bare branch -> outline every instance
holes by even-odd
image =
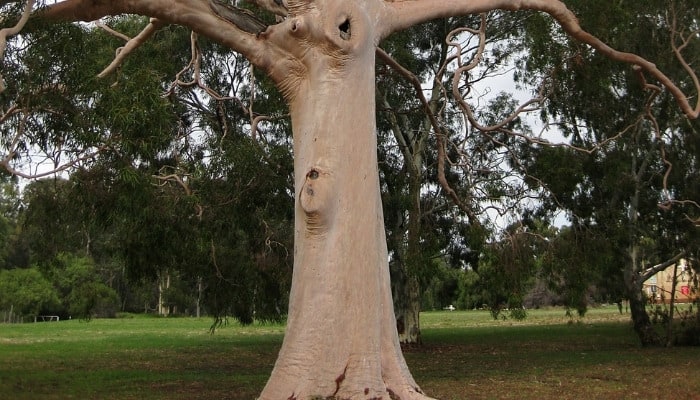
[[[696,93],[696,97],[695,118],[697,118],[700,110],[700,80],[697,74],[685,59],[682,52],[692,39],[698,40],[700,34],[700,30],[691,31],[684,39],[683,32],[678,27],[677,16],[675,8],[675,2],[671,1],[671,11],[672,17],[671,24],[671,41],[672,49],[677,60],[692,80]],[[677,44],[679,38],[681,44]]]
[[[639,272],[640,279],[639,282],[643,282],[647,280],[657,273],[676,263],[684,257],[685,257],[686,253],[685,251],[681,251],[680,253],[669,259],[661,263],[649,267],[644,270]]]
[[[570,36],[583,43],[587,44],[610,59],[630,64],[643,70],[655,79],[670,92],[685,115],[689,118],[698,118],[700,114],[700,96],[695,106],[690,105],[690,97],[685,95],[677,85],[651,62],[635,54],[619,51],[612,48],[593,35],[582,29],[576,17],[566,6],[563,2],[556,0],[474,0],[470,1],[460,0],[400,0],[392,2],[387,2],[385,10],[389,15],[386,20],[390,22],[382,33],[384,37],[396,31],[405,29],[416,24],[437,18],[480,13],[499,9],[512,11],[521,10],[529,10],[545,12],[554,18],[559,24]],[[700,86],[696,84],[696,96],[700,95]]]
[[[379,58],[398,72],[403,76],[414,86],[417,95],[429,119],[437,138],[438,156],[438,165],[437,170],[439,183],[453,202],[469,217],[471,222],[475,224],[479,223],[477,216],[469,206],[463,201],[452,187],[448,184],[445,174],[445,161],[446,157],[445,150],[445,135],[432,109],[423,92],[420,80],[412,73],[399,64],[385,52],[378,47],[375,52]]]
[[[116,70],[123,62],[128,55],[151,37],[160,28],[165,25],[162,21],[151,17],[149,24],[135,37],[127,41],[126,45],[117,49],[116,55],[113,61],[103,71],[98,74],[98,77],[103,78]]]
[[[100,21],[96,21],[95,24],[98,27],[104,30],[110,34],[114,36],[123,40],[123,41],[127,42],[132,39],[131,38],[123,34],[112,29],[112,28],[105,24]]]
[[[221,95],[206,85],[203,81],[201,75],[201,67],[202,55],[199,46],[197,33],[193,31],[190,36],[191,54],[191,59],[187,66],[186,66],[176,74],[175,80],[171,83],[170,87],[163,96],[168,96],[174,93],[175,89],[178,87],[191,87],[195,86],[205,91],[210,96],[215,99],[220,101],[229,100],[239,100],[235,97]],[[193,77],[189,80],[183,80],[183,76],[189,72]]]
[[[25,25],[29,19],[33,7],[35,2],[34,0],[28,0],[25,6],[24,10],[20,19],[13,27],[0,29],[0,61],[4,60],[4,54],[6,49],[7,43],[7,38],[16,35]],[[4,80],[0,72],[0,94],[4,91],[6,87]]]
[[[74,159],[54,167],[52,169],[40,172],[29,173],[23,170],[18,169],[12,166],[11,162],[16,152],[12,151],[0,161],[0,166],[12,175],[27,179],[36,179],[61,173],[75,167],[76,166],[85,161],[92,160],[111,146],[103,145],[98,147],[93,151],[88,152]],[[19,139],[18,135],[15,139]]]
[[[478,66],[482,59],[486,44],[486,22],[485,15],[482,14],[480,27],[477,31],[465,28],[461,28],[454,30],[448,34],[447,44],[455,49],[454,53],[440,69],[444,71],[451,60],[456,60],[458,67],[453,76],[452,83],[453,96],[470,123],[477,129],[483,132],[500,130],[512,122],[524,112],[536,110],[545,98],[544,93],[544,84],[540,88],[537,97],[531,99],[523,103],[509,116],[503,119],[497,124],[489,126],[482,126],[475,117],[471,107],[464,99],[464,95],[460,91],[460,82],[462,77]],[[479,44],[471,61],[464,65],[461,55],[465,53],[460,43],[449,38],[457,37],[458,33],[468,31],[473,34],[478,35],[479,40]],[[468,85],[467,90],[471,89]]]

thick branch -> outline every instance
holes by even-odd
[[[219,17],[233,24],[240,29],[248,33],[252,33],[258,35],[267,29],[267,25],[256,17],[253,13],[248,10],[232,6],[219,0],[209,0],[210,7]]]
[[[245,56],[255,65],[267,71],[279,56],[279,51],[268,42],[254,34],[249,33],[217,15],[211,7],[209,1],[199,0],[88,0],[67,0],[49,5],[37,12],[35,16],[47,19],[61,21],[94,21],[104,17],[128,14],[142,15],[159,20],[163,24],[171,24],[182,25],[227,47]]]
[[[4,53],[6,49],[7,42],[7,38],[11,36],[16,35],[24,26],[28,20],[32,9],[34,4],[34,0],[28,0],[22,15],[19,21],[12,27],[8,28],[0,29],[0,62],[4,57]],[[5,86],[4,81],[0,73],[0,93],[4,92]]]
[[[683,251],[673,257],[663,262],[650,267],[640,272],[640,282],[643,282],[647,280],[657,273],[664,270],[668,267],[675,264],[687,254]]]

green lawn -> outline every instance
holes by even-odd
[[[593,309],[586,318],[572,324],[561,309],[531,311],[526,321],[494,321],[486,311],[422,313],[425,346],[406,349],[405,355],[416,380],[427,393],[440,399],[700,399],[700,348],[644,349],[639,347],[627,321],[628,315],[620,316],[615,308]],[[210,319],[138,317],[87,322],[72,321],[0,326],[0,399],[254,399],[264,384],[275,360],[284,329],[282,325],[255,325],[248,327],[230,324],[209,335]]]

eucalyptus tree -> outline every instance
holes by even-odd
[[[405,399],[427,398],[413,380],[401,354],[393,314],[377,167],[375,111],[375,47],[391,34],[436,18],[481,13],[496,9],[529,9],[549,13],[568,33],[610,57],[636,65],[674,93],[685,113],[694,118],[698,113],[680,90],[649,61],[630,54],[617,52],[581,29],[575,17],[562,2],[550,0],[493,0],[473,1],[451,0],[381,1],[377,0],[323,1],[255,2],[258,6],[280,14],[280,22],[270,25],[232,5],[215,1],[134,0],[122,1],[69,0],[48,4],[35,14],[45,21],[90,21],[107,16],[131,13],[153,18],[142,34],[134,37],[117,57],[117,63],[166,24],[179,24],[239,52],[274,81],[289,107],[293,131],[295,214],[294,268],[286,333],[279,357],[260,399],[321,398],[377,398],[386,396]],[[460,80],[473,64],[460,58],[454,93],[470,123],[478,123],[460,91]],[[444,155],[442,126],[434,122],[439,153]],[[444,174],[438,169],[438,179],[448,188]],[[457,201],[458,193],[445,189]],[[33,9],[30,0],[26,15]],[[16,28],[2,33],[16,33]]]
[[[509,183],[503,176],[505,169],[492,168],[503,160],[497,146],[486,146],[490,139],[466,133],[458,110],[450,101],[450,64],[454,59],[453,46],[445,37],[464,43],[460,57],[471,57],[481,43],[474,31],[464,30],[463,26],[479,24],[479,16],[441,19],[417,26],[391,37],[382,44],[377,72],[378,126],[380,154],[380,173],[384,205],[388,247],[391,256],[390,267],[395,312],[400,342],[405,343],[420,343],[420,293],[431,277],[436,266],[433,259],[440,258],[456,267],[477,268],[476,258],[492,222],[484,206],[485,202],[501,212],[524,198],[509,188]],[[484,59],[480,70],[469,76],[465,84],[471,86],[502,75],[513,50],[505,51],[510,36],[516,34],[524,20],[522,13],[494,12],[483,21],[486,31]],[[431,134],[433,121],[441,125],[453,164],[442,166],[444,178],[451,188],[459,192],[459,207],[445,195],[439,180],[436,138]],[[501,106],[501,112],[486,105],[477,112],[490,114],[494,120],[505,118],[513,109]],[[419,87],[424,92],[425,104],[415,95]],[[480,96],[497,96],[486,87]],[[481,155],[467,160],[463,156],[474,153]]]
[[[581,257],[582,267],[596,269],[586,278],[569,278],[608,287],[609,291],[628,298],[635,330],[644,346],[662,343],[645,310],[646,298],[641,285],[657,272],[685,257],[696,257],[699,209],[697,201],[698,157],[696,136],[699,128],[697,120],[687,120],[675,106],[675,99],[646,82],[629,75],[622,68],[589,49],[558,35],[551,35],[552,25],[545,19],[532,17],[525,34],[535,56],[523,61],[529,73],[520,75],[524,81],[536,74],[550,75],[550,99],[542,110],[542,117],[564,135],[570,148],[532,147],[525,149],[531,156],[530,172],[546,185],[554,196],[546,207],[566,210],[572,222],[571,242],[592,253]],[[677,1],[666,11],[660,10],[654,2],[641,4],[572,2],[571,7],[577,10],[580,20],[615,46],[632,48],[644,56],[658,60],[658,65],[683,87],[697,86],[697,75],[687,75],[688,66],[698,62],[700,47],[697,39],[698,11],[696,2]],[[685,63],[680,63],[668,54],[686,54]],[[597,262],[586,263],[586,258]]]

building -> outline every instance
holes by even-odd
[[[690,265],[686,259],[682,259],[675,265],[670,266],[654,275],[643,284],[643,289],[650,300],[655,303],[669,303],[672,297],[674,269],[676,271],[675,296],[674,302],[679,303],[687,303],[691,302],[698,297],[698,276]]]

